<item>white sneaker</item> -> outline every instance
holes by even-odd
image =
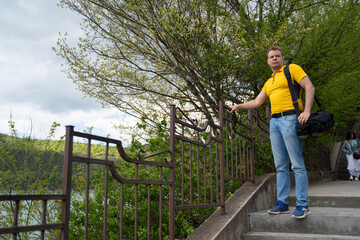
[[[359,178],[357,177],[355,177],[355,181],[359,181]]]
[[[351,175],[349,179],[349,180],[353,180],[353,176]]]

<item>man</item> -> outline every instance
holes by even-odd
[[[293,64],[289,65],[289,69],[293,80],[297,82],[305,91],[305,109],[303,106],[301,99],[298,99],[299,107],[302,112],[297,118],[287,80],[283,71],[284,67],[283,51],[278,46],[272,46],[267,50],[268,63],[273,72],[272,76],[268,79],[259,95],[255,99],[242,104],[231,106],[230,114],[239,109],[246,110],[257,108],[263,104],[269,98],[270,100],[272,117],[270,121],[270,136],[275,165],[277,172],[277,202],[276,206],[268,211],[269,214],[289,213],[288,202],[291,184],[290,185],[289,158],[291,162],[291,167],[295,175],[296,203],[296,209],[291,216],[295,218],[305,218],[310,212],[308,206],[307,193],[308,195],[308,183],[307,174],[302,153],[302,141],[298,136],[296,130],[297,124],[302,124],[306,123],[310,115],[313,102],[315,89],[307,75],[300,66]]]

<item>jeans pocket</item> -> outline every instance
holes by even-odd
[[[296,114],[292,114],[293,115],[284,116],[284,118],[283,116],[284,120],[291,122],[297,121],[297,115]]]

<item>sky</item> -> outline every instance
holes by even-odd
[[[65,125],[73,125],[76,131],[84,131],[93,126],[92,133],[103,137],[109,134],[111,138],[122,140],[130,136],[120,136],[120,132],[112,127],[125,119],[116,109],[104,109],[95,100],[85,96],[69,78],[62,72],[64,60],[51,49],[56,46],[60,34],[68,33],[68,40],[73,43],[83,34],[80,27],[81,17],[76,13],[58,6],[58,0],[0,0],[0,115],[0,133],[10,134],[9,125],[10,115],[20,138],[30,133],[36,138],[46,138],[53,122],[57,122],[61,125],[56,132],[56,140],[65,134]]]

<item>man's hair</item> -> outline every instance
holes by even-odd
[[[282,56],[283,56],[283,52],[281,48],[277,46],[271,46],[269,49],[268,47],[267,54],[268,57],[269,52],[275,50],[276,50],[280,51]]]

